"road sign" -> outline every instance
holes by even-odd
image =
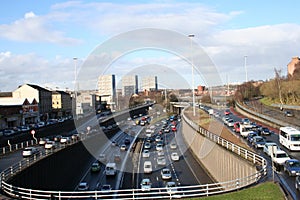
[[[89,126],[88,125],[87,130],[90,131],[91,127]]]

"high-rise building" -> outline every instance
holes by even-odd
[[[122,95],[125,96],[130,96],[134,94],[137,94],[138,92],[138,76],[136,75],[126,75],[128,76],[123,76],[122,79]]]
[[[115,75],[100,75],[98,79],[98,91],[100,98],[101,96],[101,101],[106,101],[108,105],[113,105],[115,104],[116,90]]]
[[[142,87],[143,91],[157,91],[158,89],[157,76],[145,76],[147,77],[143,77],[142,82]]]

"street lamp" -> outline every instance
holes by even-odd
[[[194,67],[193,58],[192,39],[194,36],[194,34],[189,34],[188,37],[190,38],[191,50],[191,54],[192,70],[192,97],[193,101],[192,99],[193,103],[192,101],[193,111],[193,116],[195,116],[196,115],[195,110],[195,101],[194,86]]]
[[[248,78],[247,69],[247,57],[245,54],[244,59],[244,66],[245,70],[246,82],[248,82]]]
[[[73,58],[75,67],[74,82],[74,94],[75,110],[75,118],[77,121],[77,86],[76,88],[77,84],[77,62],[78,58],[76,57]]]

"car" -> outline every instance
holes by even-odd
[[[47,142],[48,140],[49,142],[49,138],[40,138],[39,143],[39,145],[44,146]]]
[[[170,195],[174,195],[179,192],[178,191],[178,190],[175,182],[171,181],[169,182],[167,182],[165,188],[166,186],[167,191]],[[180,198],[179,196],[178,198]]]
[[[73,134],[71,137],[72,140],[80,140],[80,135],[78,134]]]
[[[91,168],[91,172],[99,172],[101,168],[100,163],[97,161],[96,161],[92,164]]]
[[[157,164],[160,165],[166,165],[166,160],[164,156],[161,156],[157,158]]]
[[[286,117],[293,117],[294,115],[292,111],[285,111],[284,114]]]
[[[169,133],[170,131],[170,129],[169,128],[165,128],[164,131],[165,133]]]
[[[89,186],[87,182],[80,182],[77,189],[79,191],[85,191],[89,190]]]
[[[16,131],[15,131],[11,129],[5,129],[3,132],[4,137],[5,136],[8,136],[16,134]]]
[[[230,127],[233,127],[235,122],[234,120],[230,118],[230,119],[227,120],[226,125]]]
[[[242,124],[246,125],[250,125],[251,123],[251,121],[247,118],[243,118],[242,120]]]
[[[263,148],[266,141],[265,140],[262,136],[254,136],[252,141],[252,145],[256,148]]]
[[[162,140],[162,139],[159,135],[155,137],[155,141],[158,142]]]
[[[273,162],[278,165],[282,165],[285,161],[291,159],[287,153],[285,151],[281,150],[278,150],[272,153],[274,154],[271,157]]]
[[[61,145],[62,144],[66,144],[70,142],[70,138],[68,137],[61,137],[60,140]]]
[[[150,161],[145,161],[144,164],[144,173],[152,173],[152,162]]]
[[[179,160],[179,156],[177,152],[173,152],[172,154],[171,152],[171,159],[174,161],[178,161]]]
[[[121,160],[121,156],[119,154],[115,154],[114,157],[114,161],[116,162],[120,162]]]
[[[23,157],[29,157],[34,155],[38,153],[38,149],[34,147],[25,147],[27,148],[23,149],[22,153]]]
[[[271,156],[272,153],[270,152],[280,150],[280,147],[276,144],[278,143],[272,142],[266,142],[263,148],[263,152],[269,156]]]
[[[171,179],[172,177],[172,175],[170,169],[166,168],[165,168],[161,170],[161,176],[163,180],[167,179]]]
[[[157,156],[164,156],[164,151],[157,151]]]
[[[54,138],[55,143],[56,142],[59,142],[62,137],[61,135],[56,135]]]
[[[118,146],[118,143],[116,141],[112,141],[111,144],[111,146]]]
[[[300,175],[300,161],[296,159],[289,159],[284,162],[283,167],[284,171],[288,173],[289,176],[296,176]]]
[[[47,151],[48,150],[55,149],[57,146],[55,142],[50,140],[48,141],[47,141],[44,147]]]
[[[151,144],[148,142],[147,141],[144,145],[145,150],[146,149],[150,149],[151,148]]]
[[[127,146],[124,144],[122,144],[120,148],[121,151],[126,151],[127,150]]]
[[[104,162],[108,161],[107,160],[106,154],[103,153],[99,155],[98,160],[103,163]]]
[[[150,191],[152,183],[151,182],[149,178],[144,178],[146,179],[142,179],[141,183],[140,183],[142,191]]]
[[[224,112],[225,115],[230,115],[231,113],[229,109],[226,109]]]
[[[295,187],[297,191],[300,191],[300,176],[298,176],[300,175],[296,176],[295,181]]]
[[[171,143],[170,146],[171,149],[176,149],[177,147],[176,143]]]
[[[147,149],[145,149],[142,154],[142,157],[145,158],[149,158],[150,156],[150,151]]]
[[[233,131],[237,133],[241,132],[240,131],[240,123],[242,122],[235,122],[233,127]]]
[[[124,143],[125,145],[129,145],[130,143],[130,139],[129,138],[125,138]]]
[[[112,189],[111,185],[109,184],[103,184],[100,189],[101,192],[104,193],[109,193]]]
[[[177,128],[176,127],[172,127],[172,132],[176,132],[177,130]]]
[[[161,144],[157,144],[156,146],[156,150],[159,151],[163,151],[163,145]]]
[[[269,129],[270,128],[265,127],[262,127],[260,133],[263,135],[270,135],[271,133]]]
[[[251,145],[253,141],[253,137],[258,136],[260,135],[256,132],[250,132],[247,137],[248,142],[249,142]]]

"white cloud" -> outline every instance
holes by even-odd
[[[10,40],[24,42],[41,42],[54,43],[64,45],[79,44],[80,40],[69,37],[65,37],[63,32],[57,30],[52,26],[50,24],[43,16],[36,16],[33,12],[29,12],[24,14],[24,18],[17,20],[10,24],[4,24],[0,25],[0,37]]]

